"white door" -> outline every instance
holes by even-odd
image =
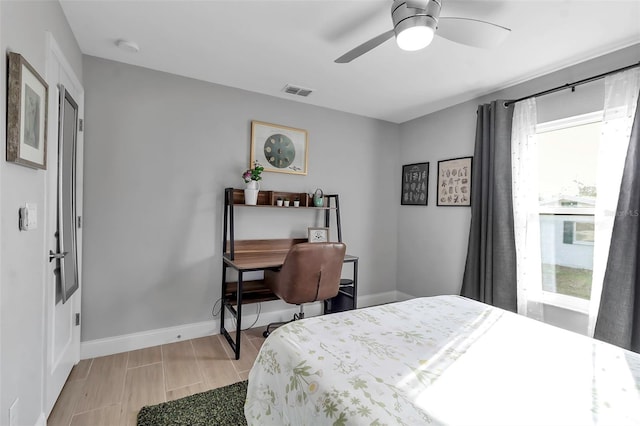
[[[45,414],[49,415],[72,368],[80,360],[80,337],[82,241],[81,219],[82,215],[82,180],[83,134],[81,126],[83,113],[84,90],[52,36],[48,33],[47,80],[49,87],[48,164],[46,176],[46,209],[45,213],[47,253],[45,304],[46,338],[44,404]]]

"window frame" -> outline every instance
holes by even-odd
[[[537,124],[535,130],[536,135],[540,134],[594,123],[603,121],[603,110],[593,112],[569,117]],[[541,303],[585,314],[589,314],[590,301],[573,296],[551,292],[541,289]],[[591,216],[595,216],[595,208],[581,207],[551,207],[538,205],[538,216],[546,215]],[[580,242],[575,242],[575,221],[574,224],[574,244],[587,245],[590,243]]]
[[[572,237],[573,241],[572,244],[578,245],[593,246],[595,241],[580,240],[576,239],[576,235],[578,235],[577,225],[580,223],[590,223],[588,222],[583,222],[573,221],[573,233]],[[589,216],[595,216],[595,211],[594,213]],[[590,224],[593,224],[595,229],[595,225],[592,223]]]

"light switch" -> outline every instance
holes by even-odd
[[[29,230],[32,230],[37,229],[37,222],[38,224],[37,218],[38,220],[37,204],[31,204],[27,203],[26,206],[28,214],[28,218],[27,225]]]
[[[19,215],[19,224],[20,230],[27,231],[37,229],[37,204],[33,203],[26,203],[24,208],[20,208]]]

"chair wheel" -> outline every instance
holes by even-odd
[[[267,338],[269,335],[270,334],[268,330],[267,332],[266,329],[263,333],[263,337]]]

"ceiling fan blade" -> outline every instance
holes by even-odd
[[[358,46],[340,57],[333,62],[337,63],[348,63],[371,50],[380,45],[389,39],[395,34],[393,29],[373,38],[366,42]]]
[[[451,17],[440,17],[436,34],[451,41],[470,46],[482,48],[494,48],[501,44],[512,31],[508,28],[488,22],[474,19]]]

